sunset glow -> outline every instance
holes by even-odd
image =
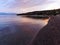
[[[19,13],[23,13],[27,12],[36,11],[47,10],[56,9],[60,8],[60,4],[59,6],[60,2],[60,0],[0,0],[0,12],[10,12]]]

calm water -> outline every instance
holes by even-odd
[[[38,20],[38,19],[31,19],[32,18],[22,17],[22,16],[17,16],[17,15],[0,15],[0,45],[6,44],[7,45],[7,40],[8,40],[8,42],[14,42],[15,43],[19,42],[20,43],[20,45],[27,45],[28,43],[30,43],[31,40],[34,38],[35,36],[39,32],[40,29],[43,28],[47,24],[46,20],[41,20],[41,19]],[[12,38],[17,40],[16,41],[15,40],[12,40]],[[4,40],[6,43],[4,43]],[[12,35],[10,35],[11,33]],[[2,38],[5,37],[5,38]],[[6,38],[9,37],[9,38]],[[7,35],[5,36],[5,35]],[[2,39],[2,40],[1,40]],[[10,39],[10,40],[9,39]],[[21,40],[20,40],[21,39]],[[17,42],[16,41],[17,41]],[[20,41],[20,42],[19,42]]]
[[[43,26],[46,22],[47,21],[42,20],[38,19],[40,20],[36,19],[33,19],[25,17],[14,15],[0,15],[0,21],[1,25],[3,23],[8,23],[6,22],[10,23],[15,21],[15,22],[19,23],[23,22],[22,23],[26,22],[27,23],[33,23],[36,24],[34,23],[38,24],[42,23]]]

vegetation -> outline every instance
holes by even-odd
[[[31,12],[19,14],[16,15],[55,15],[60,14],[60,9],[53,9],[55,10],[50,10],[38,11]]]
[[[18,14],[16,15],[21,15],[31,18],[39,19],[43,18],[46,19],[44,18],[49,18],[50,16],[54,16],[60,14],[60,9],[56,9],[52,10],[48,10],[40,11],[35,11],[26,13]]]

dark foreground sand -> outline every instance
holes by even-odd
[[[45,20],[39,20],[27,18],[23,17],[15,16],[0,16],[0,45],[26,45],[30,43],[31,41],[31,39],[32,41],[35,36],[39,31],[39,30],[47,24],[47,21]]]
[[[30,45],[60,45],[60,16],[53,16],[55,17],[51,17],[51,18],[46,26],[39,31],[39,32]]]

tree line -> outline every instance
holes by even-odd
[[[60,14],[60,9],[53,9],[55,10],[50,10],[38,11],[29,12],[20,14],[16,14],[19,15],[55,15]]]

